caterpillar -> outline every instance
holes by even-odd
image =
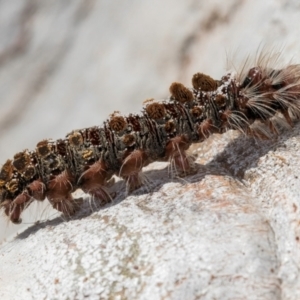
[[[26,149],[14,155],[13,159],[8,159],[3,165],[0,172],[0,207],[13,223],[21,223],[21,214],[34,200],[41,201],[47,198],[55,209],[67,216],[73,215],[80,207],[83,199],[74,199],[72,193],[78,188],[98,200],[102,204],[110,202],[115,195],[108,190],[113,183],[113,174],[125,180],[128,193],[142,186],[141,174],[142,168],[154,161],[170,161],[176,168],[180,176],[186,176],[195,172],[194,163],[187,154],[186,151],[192,143],[202,142],[215,132],[221,134],[231,129],[239,131],[246,135],[261,139],[269,139],[279,134],[279,129],[283,123],[293,126],[293,121],[300,119],[300,64],[289,64],[278,67],[277,63],[280,54],[276,53],[266,54],[262,52],[252,61],[248,59],[240,71],[228,71],[219,81],[203,73],[196,73],[192,78],[192,89],[177,82],[172,83],[169,89],[170,95],[167,99],[160,101],[149,99],[144,102],[144,107],[140,114],[130,114],[125,116],[115,111],[102,125],[72,131],[65,138],[54,141],[49,139],[40,141],[32,151]]]

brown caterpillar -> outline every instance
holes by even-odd
[[[213,133],[222,133],[230,129],[236,129],[247,135],[262,139],[267,139],[279,133],[278,129],[283,121],[293,127],[293,119],[300,119],[300,65],[289,65],[277,68],[271,66],[272,62],[277,61],[277,55],[266,56],[262,53],[249,68],[247,62],[241,72],[229,72],[218,81],[207,75],[200,73],[195,74],[192,79],[193,88],[188,88],[180,83],[174,82],[170,87],[171,96],[165,101],[148,100],[144,102],[144,110],[138,115],[123,116],[115,111],[103,125],[73,131],[64,138],[56,141],[44,140],[38,143],[34,151],[24,150],[5,162],[0,171],[0,206],[12,222],[17,223],[21,222],[20,215],[34,200],[43,200],[47,197],[54,208],[68,216],[74,214],[80,207],[81,199],[73,199],[72,192],[79,188],[105,204],[113,198],[108,189],[114,174],[126,180],[128,191],[133,191],[142,185],[140,174],[143,167],[154,161],[171,161],[184,176],[194,172],[194,165],[187,156],[186,151],[192,143],[202,142]]]

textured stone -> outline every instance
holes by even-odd
[[[247,188],[235,178],[228,175],[217,165],[209,167],[199,166],[198,174],[181,180],[168,180],[166,175],[168,168],[152,171],[145,171],[149,184],[127,197],[121,192],[114,203],[87,216],[81,211],[85,218],[80,216],[68,222],[58,219],[31,227],[12,242],[4,245],[1,249],[1,265],[0,278],[5,278],[6,283],[18,281],[17,299],[27,294],[34,298],[61,299],[71,298],[81,299],[85,297],[93,299],[116,297],[122,299],[195,299],[199,298],[212,299],[241,299],[248,295],[255,299],[263,296],[267,299],[277,299],[280,294],[280,285],[277,276],[279,264],[273,230],[265,217],[259,213]],[[0,293],[4,296],[13,294],[14,284],[5,284]],[[114,188],[122,191],[122,182],[118,182]],[[156,163],[150,167],[156,169],[163,165]],[[19,262],[11,268],[12,261]]]

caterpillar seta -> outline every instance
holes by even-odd
[[[73,198],[72,193],[77,189],[81,189],[104,204],[111,201],[114,195],[109,192],[113,174],[125,180],[129,193],[142,185],[141,174],[143,167],[154,161],[170,161],[183,176],[195,172],[193,161],[187,156],[186,151],[192,143],[202,142],[214,133],[223,133],[231,129],[239,131],[246,135],[261,139],[268,139],[279,134],[279,129],[283,123],[293,126],[293,121],[300,119],[300,65],[292,63],[278,66],[280,53],[274,52],[268,53],[261,52],[254,60],[247,59],[240,70],[228,72],[218,80],[202,73],[195,74],[192,78],[192,88],[188,88],[177,82],[172,83],[169,89],[171,94],[166,100],[158,101],[151,99],[145,101],[143,109],[140,114],[131,114],[124,116],[115,111],[103,125],[71,131],[65,138],[57,140],[41,140],[32,151],[26,149],[5,162],[0,171],[0,207],[13,223],[21,223],[21,214],[34,200],[41,201],[47,197],[53,207],[67,216],[73,215],[80,207],[82,200]]]

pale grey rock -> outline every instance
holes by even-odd
[[[83,210],[72,220],[66,221],[59,218],[31,227],[12,241],[2,244],[0,248],[0,299],[133,299],[300,299],[299,214],[300,196],[299,187],[299,124],[294,129],[285,131],[278,140],[260,142],[241,137],[235,131],[209,138],[206,142],[192,147],[191,152],[198,156],[197,161],[201,165],[196,175],[180,180],[168,180],[166,165],[152,164],[145,173],[150,183],[129,196],[125,196],[122,182],[117,183],[114,188],[119,193],[113,204],[100,209],[92,205],[93,213],[88,212],[90,207],[88,198]],[[255,53],[260,43],[270,45],[284,45],[283,59],[299,58],[299,2],[290,0],[245,1],[239,0],[188,1],[154,0],[111,1],[77,0],[67,1],[1,0],[0,5],[0,158],[3,162],[26,147],[31,148],[41,139],[62,137],[73,129],[101,124],[112,111],[139,112],[143,100],[152,97],[159,99],[166,96],[171,81],[181,81],[188,85],[192,74],[201,71],[216,77],[223,75],[226,64],[226,51],[236,66],[247,54]],[[0,237],[20,229],[2,219]],[[23,219],[31,224],[46,213],[34,210],[35,214]]]
[[[80,213],[71,220],[65,221],[59,218],[31,227],[13,241],[5,244],[0,248],[1,258],[0,277],[4,283],[0,295],[6,299],[19,299],[23,297],[54,299],[97,299],[101,298],[142,299],[299,299],[298,282],[299,217],[297,213],[300,199],[298,190],[299,182],[299,150],[300,139],[298,135],[300,123],[292,130],[283,132],[279,139],[268,141],[257,141],[229,132],[217,138],[210,138],[206,143],[193,145],[191,151],[205,166],[199,165],[197,174],[181,179],[168,179],[168,164],[153,163],[143,172],[149,183],[129,196],[125,195],[123,181],[118,181],[112,189],[120,193],[112,204],[100,209],[95,207],[96,203],[87,201]],[[215,151],[219,154],[210,156]]]
[[[183,180],[167,180],[167,168],[153,171],[145,171],[149,184],[127,197],[121,192],[113,204],[99,210],[88,216],[81,211],[84,218],[78,217],[66,222],[59,218],[41,225],[33,226],[13,241],[2,246],[0,276],[5,282],[0,295],[17,299],[24,297],[54,299],[100,299],[118,298],[123,299],[241,299],[279,299],[281,291],[279,279],[277,276],[280,263],[277,258],[277,250],[273,230],[265,217],[258,211],[248,190],[241,182],[230,176],[217,163],[213,166],[199,167],[198,173]],[[122,191],[122,181],[115,185],[116,190]],[[159,169],[161,164],[155,163],[148,169]],[[18,281],[18,290],[14,288]],[[13,261],[17,262],[12,269]]]

